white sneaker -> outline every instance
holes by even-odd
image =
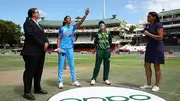
[[[150,86],[146,84],[142,86],[139,87],[142,89],[151,89],[152,88],[151,84]]]
[[[111,85],[111,82],[109,80],[105,80],[105,84],[110,85]]]
[[[59,88],[62,89],[63,89],[63,83],[61,81],[58,85]]]
[[[90,82],[91,85],[95,85],[96,81],[95,80],[91,80],[91,84]]]
[[[77,81],[76,81],[72,83],[73,86],[80,87],[82,85]]]
[[[157,86],[154,86],[152,89],[152,91],[157,92],[161,89]]]

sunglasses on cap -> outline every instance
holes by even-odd
[[[39,12],[35,12],[33,13],[38,13],[39,15]]]
[[[105,24],[102,23],[98,26],[101,27],[105,27]]]

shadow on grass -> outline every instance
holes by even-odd
[[[56,79],[48,79],[44,81],[46,82],[45,83],[49,86],[57,86],[58,83]]]
[[[134,84],[130,83],[117,83],[113,86],[122,87],[135,89],[140,89],[140,87],[141,85]]]
[[[22,85],[18,86],[15,86],[14,89],[14,93],[19,95],[22,96],[23,96],[24,92],[24,86]]]
[[[49,86],[56,87],[58,87],[58,83],[57,79],[49,79],[44,82]],[[63,82],[63,86],[64,85],[72,86],[72,84],[71,80],[64,80]]]

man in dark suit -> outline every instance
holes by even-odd
[[[24,46],[22,50],[21,54],[23,57],[25,64],[25,69],[23,77],[24,87],[24,93],[23,97],[26,99],[31,100],[35,100],[35,98],[31,93],[31,91],[32,81],[34,77],[34,93],[41,94],[47,94],[47,91],[43,90],[42,89],[40,83],[43,70],[44,63],[45,57],[45,51],[47,50],[49,42],[44,32],[44,31],[43,27],[39,25],[37,21],[40,17],[39,11],[35,8],[31,8],[28,12],[28,16],[24,24],[25,40]]]

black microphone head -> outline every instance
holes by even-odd
[[[147,30],[149,28],[149,24],[147,23],[145,24],[144,25],[144,30]]]
[[[63,53],[62,53],[61,52],[62,56],[66,55]]]

